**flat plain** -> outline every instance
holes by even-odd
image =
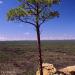
[[[39,61],[37,46],[37,41],[0,41],[0,73],[1,73],[0,75],[3,73],[7,73],[7,72],[12,74],[13,75],[35,75],[35,73],[37,69]],[[41,40],[42,54],[43,62],[45,63],[49,63],[54,64],[57,69],[62,68],[66,66],[68,66],[75,65],[75,40],[43,40],[42,42]]]

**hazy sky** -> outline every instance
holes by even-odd
[[[41,39],[46,39],[44,40],[48,39],[47,40],[49,39],[54,40],[58,39],[56,40],[60,39],[58,40],[65,39],[75,39],[75,0],[62,0],[61,4],[57,6],[56,5],[56,10],[58,10],[60,14],[60,16],[61,17],[50,20],[41,26]],[[11,8],[18,6],[19,2],[16,1],[18,0],[0,0],[0,40],[32,40],[36,39],[36,33],[34,27],[28,24],[20,23],[12,22],[8,22],[6,16],[7,11]]]

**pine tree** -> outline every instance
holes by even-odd
[[[41,49],[40,34],[40,29],[41,25],[50,19],[53,19],[54,17],[58,17],[59,15],[58,11],[56,11],[52,9],[53,5],[59,4],[60,1],[58,0],[17,0],[21,3],[20,4],[18,7],[10,9],[7,14],[8,21],[17,21],[27,23],[32,25],[36,28],[37,38],[37,46],[39,53],[39,59],[40,71],[40,75],[43,75],[42,65],[43,61],[42,62],[42,57],[41,52],[42,54]]]

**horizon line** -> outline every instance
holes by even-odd
[[[40,41],[68,41],[66,40],[70,41],[71,40],[75,40],[75,39],[43,39]],[[38,41],[35,39],[33,40],[0,40],[1,41]]]

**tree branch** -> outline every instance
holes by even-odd
[[[32,11],[33,14],[31,15],[36,15],[35,10],[37,9],[35,7],[26,0],[22,1],[24,3],[29,7],[25,8],[26,9]]]
[[[39,25],[39,28],[46,20],[45,18]]]
[[[48,6],[46,5],[38,12],[40,13]]]
[[[23,20],[19,17],[18,19],[22,22],[30,24],[34,26],[35,27],[37,26],[33,23],[26,21]]]
[[[26,4],[30,7],[31,7],[36,10],[34,6],[33,6],[26,0],[25,2],[25,0],[22,2]]]

